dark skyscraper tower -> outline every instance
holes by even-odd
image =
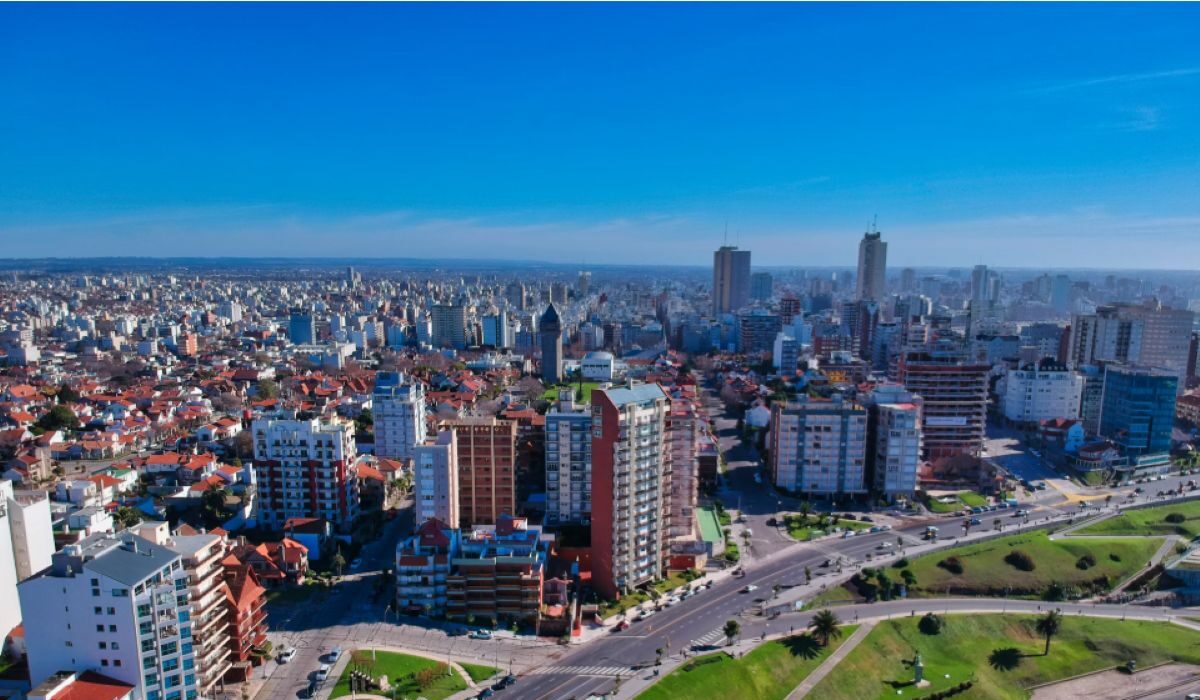
[[[750,279],[751,251],[738,250],[736,246],[723,246],[714,253],[713,278],[713,315],[718,315],[735,312],[747,305],[750,299]]]
[[[547,383],[558,383],[563,377],[562,327],[560,318],[555,305],[551,303],[539,320],[538,329],[542,358],[541,372],[543,381]]]

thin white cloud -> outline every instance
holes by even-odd
[[[1162,111],[1159,107],[1147,106],[1140,106],[1122,111],[1126,117],[1118,121],[1099,124],[1100,129],[1129,132],[1146,132],[1159,130],[1163,123]]]
[[[1041,86],[1029,91],[1035,93],[1050,93],[1111,84],[1129,84],[1142,82],[1200,75],[1200,67],[1188,67],[1177,69],[1137,73],[1118,74]]]

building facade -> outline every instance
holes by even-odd
[[[859,246],[858,263],[856,283],[856,300],[866,300],[881,301],[885,292],[887,243],[883,241],[879,232],[869,232],[864,234]]]
[[[867,412],[862,406],[838,397],[830,400],[802,397],[796,401],[778,402],[772,405],[770,435],[770,453],[773,481],[776,486],[790,491],[823,496],[866,494],[866,464]]]
[[[750,302],[750,279],[751,255],[750,251],[738,250],[736,246],[723,246],[714,252],[713,275],[713,313],[718,316],[737,311]]]
[[[515,473],[517,461],[516,451],[518,427],[515,421],[490,418],[465,418],[446,422],[445,426],[452,431],[458,466],[459,494],[459,509],[462,526],[496,524],[501,514],[514,514],[516,505]]]
[[[551,524],[566,523],[590,523],[592,512],[592,419],[590,407],[586,404],[577,406],[572,397],[572,389],[562,391],[558,406],[545,415],[545,436],[546,522]]]
[[[133,686],[135,700],[186,700],[200,698],[199,675],[202,670],[195,649],[188,574],[178,552],[127,533],[119,537],[96,534],[55,554],[50,568],[20,585],[20,601],[25,620],[38,620],[38,625],[26,627],[26,644],[31,678],[45,678],[64,670],[94,670]]]
[[[375,453],[378,457],[405,459],[412,457],[414,447],[424,442],[427,434],[425,392],[423,382],[396,372],[378,372],[372,398],[372,412],[375,436]]]
[[[300,420],[281,414],[277,416],[255,420],[252,425],[255,455],[254,467],[257,485],[257,517],[259,524],[277,530],[291,517],[323,517],[341,531],[351,529],[358,514],[358,482],[354,465],[357,455],[352,426],[347,423],[324,423],[317,419]]]
[[[563,379],[562,323],[556,308],[552,302],[540,318],[538,324],[538,334],[541,353],[541,379],[548,384],[556,384]]]
[[[437,436],[415,447],[413,457],[414,483],[414,513],[417,526],[431,520],[437,520],[456,530],[460,523],[459,494],[459,472],[456,446],[453,432],[448,429],[439,432]]]
[[[600,594],[609,598],[664,576],[668,556],[667,541],[671,479],[666,431],[669,398],[656,383],[631,385],[592,391],[593,516],[592,521],[593,581]]]
[[[872,493],[891,502],[901,499],[912,499],[917,488],[922,448],[921,413],[922,399],[897,385],[881,385],[874,390],[868,399],[868,473]]]
[[[916,351],[902,353],[898,365],[898,379],[909,391],[922,397],[922,426],[924,459],[932,461],[963,455],[979,456],[982,452],[986,427],[990,365],[967,363],[954,353]]]
[[[1147,456],[1169,453],[1174,420],[1178,378],[1172,371],[1165,369],[1136,367],[1128,365],[1111,364],[1106,366],[1100,420],[1100,435],[1117,444],[1131,461]]]
[[[1078,419],[1085,382],[1084,377],[1070,370],[1053,359],[1045,358],[1035,364],[1030,364],[1018,369],[1008,369],[1005,375],[1002,395],[1002,410],[1006,420],[1023,424],[1035,423],[1056,418]]]

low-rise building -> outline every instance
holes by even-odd
[[[530,527],[527,520],[505,514],[500,517],[495,527],[480,527],[461,537],[459,555],[451,560],[452,573],[447,576],[446,616],[451,619],[499,624],[510,622],[536,626],[542,601],[542,591],[549,540],[543,537],[539,529]]]
[[[447,579],[451,570],[451,559],[459,555],[459,531],[436,519],[428,519],[419,526],[415,535],[400,543],[397,548],[395,572],[396,582],[396,610],[404,614],[423,615],[429,617],[439,617],[445,614],[447,599]]]

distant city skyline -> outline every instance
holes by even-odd
[[[0,256],[13,258],[114,256],[445,257],[583,264],[711,265],[712,251],[726,241],[755,253],[755,266],[854,267],[860,239],[875,216],[888,248],[888,269],[970,266],[1115,269],[1196,269],[1200,263],[1200,60],[1191,34],[1200,17],[1195,5],[877,5],[592,5],[277,5],[108,5],[61,8],[20,5],[0,6],[0,77],[6,86],[6,108],[0,115]],[[1120,47],[1096,38],[1120,35]]]

